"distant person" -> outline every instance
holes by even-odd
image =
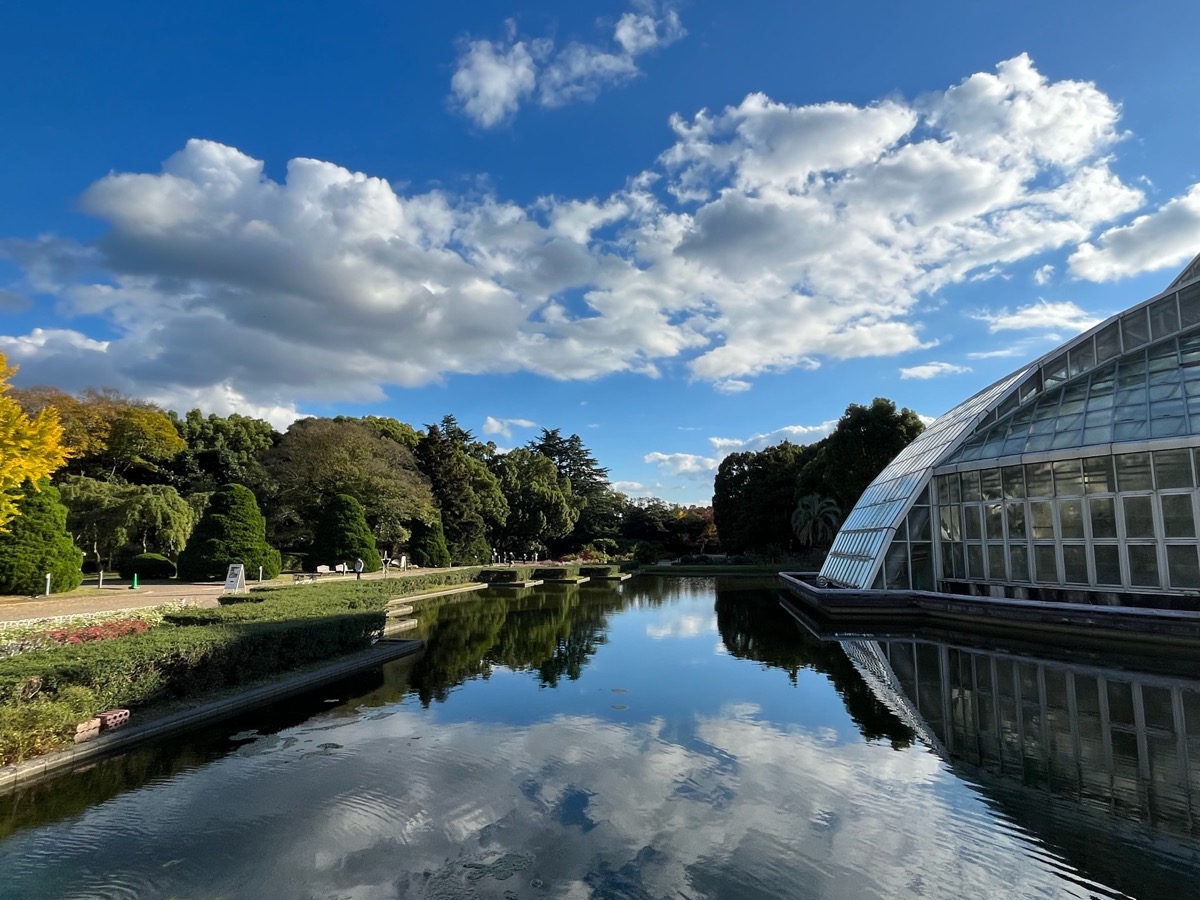
[[[356,576],[356,580],[361,580],[361,576],[364,568],[364,562],[362,558],[356,558],[354,565],[354,569]]]

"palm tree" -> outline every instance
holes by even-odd
[[[791,518],[791,526],[796,537],[802,546],[830,545],[836,535],[841,522],[841,511],[835,500],[814,493],[800,498]]]

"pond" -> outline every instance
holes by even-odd
[[[429,601],[420,614],[427,652],[300,699],[134,752],[0,800],[0,895],[6,898],[134,897],[461,898],[620,897],[1200,897],[1200,680],[1168,671],[1137,671],[1114,659],[1064,653],[1054,660],[949,634],[821,642],[796,622],[771,581],[640,578],[615,586],[557,586]]]

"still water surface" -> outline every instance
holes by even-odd
[[[781,606],[774,585],[743,580],[637,579],[616,587],[556,587],[434,601],[421,609],[427,653],[288,704],[119,758],[0,800],[0,896],[7,898],[129,897],[470,898],[614,897],[1200,897],[1200,682],[1177,674],[1152,674],[1077,655],[1056,660],[946,637],[824,642],[811,638]]]

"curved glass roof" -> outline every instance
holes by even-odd
[[[1164,293],[1114,316],[1027,366],[992,384],[938,419],[892,461],[866,489],[840,530],[819,574],[834,584],[863,589],[871,586],[896,531],[928,485],[935,466],[1047,450],[1200,433],[1200,256],[1196,257]]]

